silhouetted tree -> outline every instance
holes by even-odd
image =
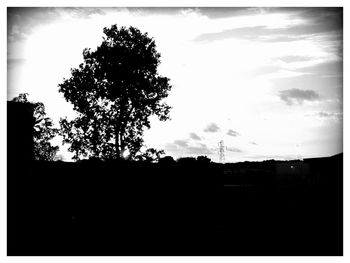
[[[51,145],[50,140],[54,138],[58,132],[58,129],[54,128],[52,120],[48,117],[46,117],[45,107],[43,103],[39,102],[29,102],[27,96],[29,95],[26,93],[21,93],[11,101],[23,103],[29,103],[33,105],[34,109],[34,129],[33,133],[34,151],[34,160],[53,161],[56,159],[56,155],[60,147]]]
[[[196,158],[194,157],[181,157],[177,159],[177,162],[181,164],[187,164],[185,165],[192,164],[196,163]]]
[[[148,37],[147,33],[141,33],[137,28],[131,27],[127,28],[114,25],[109,28],[104,28],[105,36],[101,45],[94,51],[86,48],[83,52],[84,62],[77,68],[71,70],[71,77],[59,85],[59,91],[63,93],[66,100],[72,103],[79,116],[70,122],[66,118],[60,120],[61,128],[65,143],[71,144],[69,150],[75,153],[73,159],[92,156],[105,159],[116,158],[122,158],[126,155],[133,160],[143,145],[143,130],[150,127],[149,117],[154,114],[162,121],[168,120],[170,107],[161,100],[167,97],[171,88],[168,78],[160,76],[156,70],[160,62],[160,55],[156,50],[155,42],[153,38]]]
[[[157,162],[165,152],[163,151],[165,150],[157,150],[153,148],[147,148],[145,152],[141,152],[135,156],[135,159],[140,161],[151,162]]]
[[[160,158],[158,162],[164,164],[171,164],[175,163],[175,161],[173,157],[171,156],[166,156],[162,158]]]
[[[195,159],[199,162],[204,163],[210,163],[211,161],[211,159],[206,156],[199,156]]]

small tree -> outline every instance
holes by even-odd
[[[187,165],[191,164],[195,164],[196,162],[196,158],[194,157],[181,157],[177,159],[177,162],[181,164],[187,164]]]
[[[172,156],[166,156],[164,157],[159,159],[158,162],[159,163],[167,165],[170,164],[174,164],[176,162]]]
[[[11,101],[23,103],[31,103],[34,107],[34,129],[33,133],[34,151],[34,159],[37,160],[50,161],[54,161],[59,148],[58,146],[51,146],[50,140],[54,138],[58,132],[59,129],[53,128],[53,124],[52,120],[48,117],[46,117],[45,107],[43,103],[39,102],[29,102],[27,96],[29,95],[26,93],[21,93]]]
[[[104,37],[101,45],[94,51],[86,48],[83,52],[84,62],[77,68],[71,70],[71,77],[59,85],[59,91],[63,93],[66,100],[72,103],[75,109],[79,114],[77,118],[71,121],[66,118],[60,120],[61,128],[65,143],[71,144],[69,150],[75,153],[73,158],[78,160],[82,157],[95,157],[105,159],[117,159],[126,157],[134,160],[143,145],[143,130],[150,127],[149,117],[154,114],[162,121],[168,120],[170,107],[161,100],[167,97],[170,90],[169,79],[158,74],[157,68],[160,63],[160,55],[156,50],[156,46],[154,40],[133,27],[125,28],[114,25],[109,28],[104,28]]]
[[[210,163],[211,161],[211,159],[206,156],[199,156],[196,158],[197,162],[204,163]]]

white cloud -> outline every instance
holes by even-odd
[[[192,132],[189,134],[191,139],[199,141],[201,140],[200,135],[199,137],[196,133]]]
[[[231,136],[236,137],[240,135],[238,132],[231,129],[229,129],[227,133],[227,135]]]
[[[286,102],[287,105],[292,105],[297,104],[301,105],[306,101],[316,101],[320,100],[320,95],[313,90],[303,90],[295,88],[287,90],[283,90],[279,92],[279,96],[282,100]]]
[[[204,132],[216,133],[216,132],[220,131],[220,128],[214,123],[212,123],[208,125],[207,126],[204,130]]]

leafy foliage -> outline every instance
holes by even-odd
[[[196,158],[194,157],[181,157],[177,159],[177,162],[183,164],[192,164],[196,163]]]
[[[174,158],[171,156],[166,156],[161,158],[157,161],[160,163],[165,164],[174,164],[175,162]]]
[[[206,156],[199,156],[196,158],[197,162],[206,163],[210,163],[211,161],[211,159]]]
[[[143,153],[138,154],[135,158],[137,160],[148,162],[156,162],[160,160],[161,156],[165,154],[164,150],[157,150],[153,148],[149,148]]]
[[[171,88],[168,78],[160,76],[156,70],[160,62],[160,55],[156,50],[156,46],[154,40],[133,27],[125,28],[114,25],[109,28],[104,28],[105,36],[101,45],[94,51],[86,48],[83,52],[84,62],[77,68],[71,70],[71,77],[59,85],[59,91],[63,93],[66,100],[72,103],[74,110],[78,112],[78,117],[70,121],[65,118],[60,120],[61,130],[65,143],[71,144],[69,150],[75,153],[73,158],[78,160],[82,157],[95,157],[103,159],[119,159],[126,156],[130,159],[135,159],[143,144],[143,134],[144,128],[150,128],[149,116],[155,115],[162,121],[168,120],[170,107],[161,100],[167,97]],[[149,154],[158,155],[149,150]]]
[[[34,149],[34,156],[35,160],[54,161],[59,148],[58,146],[51,146],[50,140],[54,138],[58,132],[58,129],[54,128],[52,120],[48,117],[46,117],[45,107],[43,103],[39,102],[29,102],[27,96],[29,95],[26,93],[21,93],[11,101],[23,103],[31,103],[34,107],[34,129],[33,133]]]

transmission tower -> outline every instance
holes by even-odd
[[[224,162],[225,160],[225,152],[224,141],[222,140],[218,143],[219,149],[218,151],[219,155],[219,160],[220,162]]]

